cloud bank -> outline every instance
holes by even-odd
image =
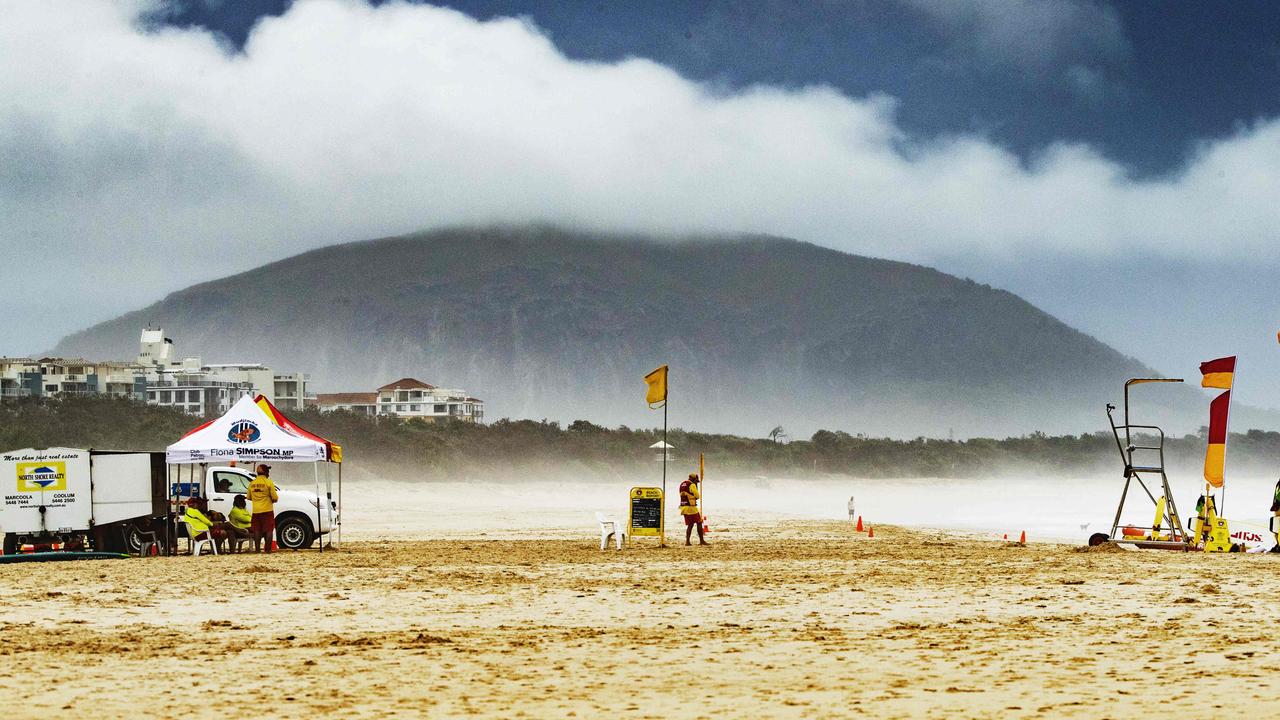
[[[690,82],[665,67],[640,58],[606,64],[570,61],[532,24],[519,18],[480,22],[450,9],[394,3],[374,9],[356,0],[303,0],[282,17],[263,19],[237,54],[204,31],[149,28],[138,20],[154,7],[139,2],[66,2],[9,4],[0,35],[0,239],[9,261],[0,266],[0,295],[13,307],[71,312],[65,332],[184,286],[322,245],[460,223],[546,221],[614,231],[687,232],[769,232],[855,252],[918,261],[963,254],[997,258],[1154,254],[1173,258],[1248,257],[1275,246],[1280,221],[1280,123],[1260,120],[1230,138],[1207,144],[1177,176],[1140,182],[1086,145],[1051,145],[1029,163],[981,137],[913,138],[897,127],[892,97],[847,97],[825,86],[791,89],[761,86],[731,92]],[[18,320],[18,337],[49,342],[49,321]],[[1089,20],[1088,13],[1051,18],[1056,29]],[[976,12],[945,20],[967,28],[987,16]],[[978,39],[989,46],[1006,27]],[[1099,42],[1118,43],[1109,29]]]

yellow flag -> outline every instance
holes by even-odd
[[[646,400],[652,410],[661,407],[667,401],[667,379],[668,365],[663,365],[645,376],[644,380],[647,385]]]

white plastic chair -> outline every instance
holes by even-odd
[[[189,546],[189,551],[192,556],[199,556],[202,546],[207,545],[213,555],[217,555],[217,547],[210,531],[196,531],[191,527],[190,520],[184,515],[179,518],[187,527],[187,534]],[[195,539],[201,532],[205,534],[205,539]]]
[[[607,517],[601,512],[596,512],[595,516],[600,526],[600,549],[605,550],[608,546],[608,540],[611,535],[614,537],[617,550],[622,550],[625,539],[625,533],[620,525],[617,521]]]

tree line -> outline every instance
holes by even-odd
[[[373,417],[342,411],[323,413],[310,409],[291,415],[296,423],[343,446],[347,462],[372,471],[398,477],[437,479],[492,476],[504,478],[580,475],[587,479],[651,470],[657,453],[648,446],[661,439],[661,430],[600,426],[582,419],[564,425],[551,421],[501,419],[485,425],[454,421],[433,423]],[[1120,455],[1110,432],[1053,436],[1037,433],[1000,439],[879,438],[821,429],[807,439],[756,438],[673,429],[667,434],[677,456],[672,473],[688,471],[701,453],[717,474],[735,476],[814,477],[835,474],[874,478],[916,477],[969,478],[992,476],[1064,477],[1121,473]],[[119,398],[77,397],[60,399],[28,398],[0,403],[0,450],[57,446],[131,450],[161,450],[204,420],[176,410]],[[1280,433],[1253,430],[1229,436],[1228,472],[1280,474]],[[1166,439],[1165,454],[1171,472],[1198,472],[1206,442],[1202,432]]]

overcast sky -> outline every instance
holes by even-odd
[[[0,354],[38,353],[66,333],[156,300],[168,292],[322,245],[466,222],[545,221],[618,231],[772,232],[858,253],[924,263],[1018,292],[1047,310],[1165,372],[1193,377],[1197,361],[1235,352],[1243,356],[1238,397],[1254,404],[1280,406],[1276,243],[1280,225],[1280,3],[1123,3],[1023,0],[639,3],[457,2],[452,7],[332,0],[294,3],[200,0],[187,3],[17,0],[0,4],[0,245],[0,298],[6,310]]]

